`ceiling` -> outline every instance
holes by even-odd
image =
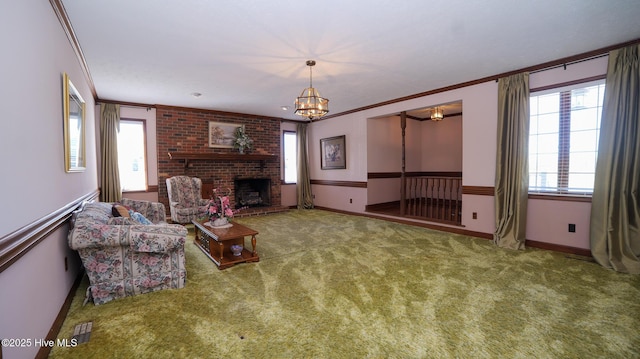
[[[361,0],[357,1],[331,0],[302,2],[289,0],[184,0],[178,1],[160,0],[59,0],[63,4],[85,58],[98,99],[152,105],[156,104],[234,112],[300,120],[293,112],[295,99],[309,84],[309,69],[305,62],[311,58],[317,62],[313,70],[313,85],[329,101],[330,115],[520,69],[634,40],[640,38],[640,2],[633,0],[545,0],[528,1],[496,0],[473,1],[463,0]]]

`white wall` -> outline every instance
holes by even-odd
[[[0,238],[42,218],[97,189],[96,157],[94,131],[94,103],[92,95],[76,56],[49,2],[37,0],[4,1],[0,15],[0,42],[3,46],[3,54],[0,58],[0,68],[4,69],[0,97],[3,105],[2,126],[0,133],[0,149],[3,154],[1,197],[5,206],[0,223]],[[77,256],[68,247],[66,240],[67,226],[61,226],[12,265],[0,273],[0,338],[45,338],[67,295],[78,272]],[[65,71],[86,102],[86,147],[87,169],[81,173],[65,173],[63,137],[62,75]],[[2,348],[2,357],[6,359],[34,357],[39,348],[32,346],[28,348]],[[64,257],[68,258],[70,270],[64,271]]]

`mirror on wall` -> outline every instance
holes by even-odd
[[[84,171],[86,167],[85,148],[85,103],[80,94],[72,83],[68,75],[63,72],[63,96],[64,138],[65,172],[80,172]]]

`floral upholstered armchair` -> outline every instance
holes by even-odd
[[[209,199],[203,199],[201,196],[202,183],[200,178],[185,176],[175,176],[166,179],[167,189],[170,207],[171,221],[182,224],[190,223],[194,219],[206,217],[206,212]]]
[[[184,246],[188,230],[183,225],[165,223],[165,207],[162,203],[124,199],[118,203],[106,203],[102,202],[86,203],[74,216],[68,238],[70,248],[78,251],[90,283],[85,302],[92,299],[97,306],[115,299],[166,289],[184,288],[186,276]]]

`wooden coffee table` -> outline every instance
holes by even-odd
[[[259,232],[237,223],[232,223],[232,226],[228,228],[214,228],[207,225],[208,219],[198,221],[196,220],[191,221],[195,227],[195,244],[217,265],[220,270],[225,269],[239,263],[250,262],[259,262],[259,257],[256,251],[256,236]],[[236,244],[242,245],[243,249],[240,256],[236,256],[231,252],[230,246]],[[251,236],[251,241],[252,249],[250,252],[245,246],[245,236]]]

